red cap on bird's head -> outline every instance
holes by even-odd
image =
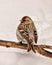
[[[26,20],[30,19],[29,20],[32,20],[29,16],[24,16],[24,17],[22,17],[22,19],[21,19],[21,23],[27,22]],[[29,21],[28,22],[29,22]]]
[[[31,18],[29,16],[25,16],[21,19],[23,20],[27,18]]]
[[[32,19],[28,16],[24,16],[23,18],[22,16],[21,23],[24,24],[26,24],[24,23],[28,24],[32,22]]]

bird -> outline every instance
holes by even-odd
[[[37,28],[36,27],[33,20],[28,16],[23,16],[20,21],[20,23],[17,28],[16,33],[17,38],[20,42],[20,44],[24,44],[22,42],[28,43],[27,44],[27,52],[29,52],[31,50],[36,53],[35,48],[34,50],[34,45],[37,44],[38,38]]]

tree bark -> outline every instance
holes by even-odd
[[[11,41],[0,40],[0,46],[4,46],[8,48],[9,47],[18,48],[22,49],[26,49],[27,51],[27,44],[20,44],[19,42],[15,42]],[[45,56],[48,57],[52,58],[52,52],[50,52],[44,49],[44,48],[51,49],[52,49],[52,46],[46,45],[34,45],[34,49],[40,54]]]

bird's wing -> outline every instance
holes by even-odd
[[[34,38],[36,44],[38,40],[38,36],[36,28],[34,31]]]
[[[36,28],[34,24],[35,23],[32,23],[32,27],[34,32],[34,40],[36,44],[38,40],[37,28],[36,30]]]
[[[27,39],[28,37],[28,33],[25,29],[21,27],[21,29],[19,29],[20,27],[18,29],[18,30],[23,38]]]

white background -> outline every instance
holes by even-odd
[[[52,45],[52,0],[0,0],[0,40],[1,40],[16,41],[17,43],[16,35],[16,31],[17,25],[21,22],[19,20],[25,15],[27,15],[31,17],[33,19],[38,31],[39,39],[38,40],[38,44],[43,44]],[[52,65],[52,59],[48,58],[38,54],[39,53],[35,54],[32,52],[32,51],[28,53],[27,52],[27,51],[19,49],[10,48],[0,47],[0,65]]]

